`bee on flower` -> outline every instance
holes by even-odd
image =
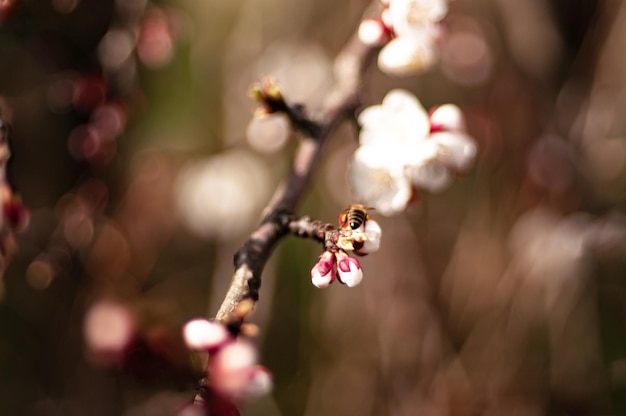
[[[326,287],[335,280],[349,287],[353,287],[359,284],[363,278],[363,274],[360,263],[357,258],[351,257],[346,253],[351,251],[361,256],[374,252],[379,249],[382,232],[380,225],[370,218],[368,210],[373,209],[360,204],[353,204],[339,215],[339,228],[331,234],[331,248],[326,249],[311,271],[312,283],[317,287],[322,288]]]

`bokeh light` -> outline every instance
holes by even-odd
[[[269,197],[270,181],[266,168],[255,156],[242,151],[231,151],[202,160],[192,162],[183,168],[177,179],[176,190],[177,205],[183,221],[191,231],[206,238],[223,239],[227,240],[237,238],[244,232],[249,230],[258,220],[256,216]]]
[[[85,342],[90,352],[97,355],[102,354],[106,356],[111,355],[115,356],[122,353],[130,343],[134,335],[135,327],[134,317],[129,309],[123,304],[107,300],[103,300],[92,304],[86,314],[83,327]]]

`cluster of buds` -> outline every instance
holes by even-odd
[[[378,223],[371,219],[367,211],[371,208],[361,205],[352,205],[339,215],[339,229],[329,231],[326,244],[326,249],[312,269],[311,274],[312,283],[319,288],[325,288],[336,279],[341,283],[349,287],[353,287],[359,284],[364,276],[359,260],[346,254],[351,251],[361,256],[374,252],[379,249],[382,231]]]
[[[270,391],[272,387],[271,375],[267,369],[257,364],[257,351],[251,342],[233,333],[231,329],[220,322],[203,319],[194,319],[186,324],[183,330],[183,338],[188,348],[195,351],[208,352],[207,376],[211,389],[222,396],[230,398],[245,397],[254,397],[263,395]]]

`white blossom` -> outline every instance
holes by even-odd
[[[435,43],[440,31],[438,22],[444,18],[448,10],[447,0],[390,0],[387,7],[382,15],[382,19],[388,29],[393,33],[394,37],[389,43],[382,48],[378,58],[378,64],[380,69],[387,74],[397,76],[406,76],[421,73],[431,68],[437,60],[437,54]]]
[[[436,192],[444,189],[452,183],[456,172],[466,171],[471,165],[476,154],[476,146],[473,140],[464,130],[464,120],[458,107],[450,104],[439,107],[433,111],[430,117],[417,98],[405,90],[391,90],[380,104],[366,108],[358,118],[361,128],[359,139],[360,145],[354,154],[353,159],[348,171],[348,179],[352,189],[358,199],[383,215],[393,215],[404,211],[413,197],[415,188]]]
[[[379,69],[389,75],[400,77],[415,75],[423,72],[433,67],[437,60],[437,53],[433,44],[424,36],[415,37],[411,36],[404,36],[393,39],[380,51],[377,62]]]
[[[355,249],[355,253],[360,255],[364,255],[378,251],[380,246],[380,242],[382,235],[382,230],[380,226],[377,221],[373,220],[367,220],[364,226],[364,233],[367,238],[363,243],[362,247],[356,250]]]

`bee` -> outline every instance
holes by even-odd
[[[368,214],[368,210],[374,209],[360,204],[352,204],[345,210],[340,214],[339,218],[339,222],[340,228],[345,229],[357,230],[368,220],[370,219],[370,215]]]

